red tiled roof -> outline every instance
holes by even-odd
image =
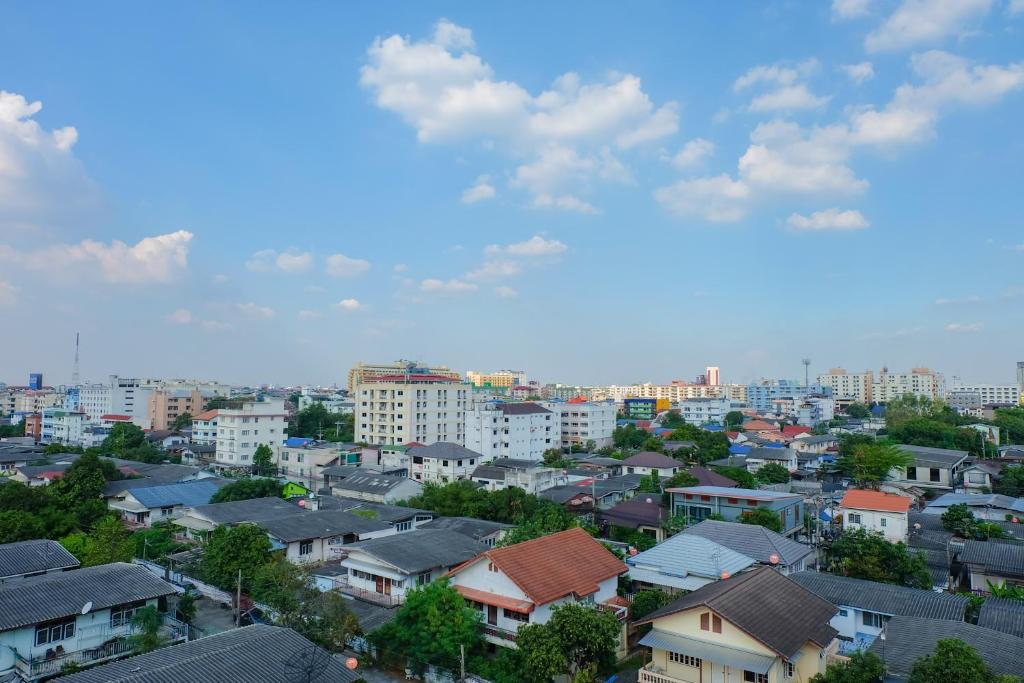
[[[893,494],[889,494],[878,491],[862,490],[853,489],[846,492],[841,503],[841,507],[846,508],[907,513],[911,502],[909,498]]]
[[[801,434],[809,433],[813,430],[809,427],[796,425],[785,425],[782,430],[782,434],[786,436],[794,436]]]
[[[753,420],[743,424],[743,429],[747,431],[778,431],[777,425],[761,420]]]
[[[101,416],[100,420],[115,421],[131,421],[132,417],[127,415],[113,414],[107,414]]]
[[[216,408],[212,410],[205,411],[193,417],[193,421],[209,421],[218,416],[219,412]]]
[[[600,582],[625,573],[628,568],[610,552],[581,528],[575,528],[505,547],[486,551],[477,561],[486,558],[510,579],[537,605],[543,605],[571,594],[582,596],[593,594],[598,590]],[[453,575],[473,563],[472,561],[451,571]]]
[[[588,399],[584,395],[580,395],[568,400],[567,403],[572,404],[578,404],[587,403]]]
[[[534,604],[528,601],[521,601],[501,595],[485,591],[458,585],[453,586],[462,596],[468,600],[485,604],[497,606],[509,610],[521,613],[529,613],[535,608]]]

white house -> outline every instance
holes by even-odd
[[[494,491],[512,487],[520,488],[529,493],[537,494],[556,486],[568,483],[567,475],[561,469],[546,467],[540,461],[506,458],[500,458],[487,464],[478,466],[470,475],[471,480],[481,484],[489,491]]]
[[[344,559],[349,543],[398,534],[398,529],[369,515],[365,516],[342,510],[317,510],[257,521],[260,527],[266,530],[275,550],[283,550],[286,559],[295,564],[314,564]]]
[[[584,446],[593,440],[595,449],[613,445],[612,435],[616,425],[617,408],[613,402],[593,402],[571,399],[565,402],[549,402],[542,405],[560,417],[561,423],[561,447]]]
[[[419,482],[446,483],[463,479],[468,479],[477,465],[485,461],[482,454],[452,442],[436,442],[426,446],[412,445],[407,452],[409,460],[409,477]]]
[[[467,448],[481,454],[486,462],[501,457],[541,461],[545,450],[561,447],[561,420],[559,415],[537,403],[527,402],[519,403],[491,402],[476,405],[466,413],[466,426],[465,435]]]
[[[842,516],[844,529],[864,529],[870,532],[880,532],[891,542],[906,542],[908,531],[908,515],[911,501],[908,497],[877,491],[852,489],[846,491],[840,505],[840,512]]]
[[[794,472],[799,468],[797,451],[790,448],[754,447],[746,456],[746,467],[748,471],[756,473],[764,464],[772,463],[780,465],[786,468],[790,472]]]
[[[897,447],[910,455],[913,461],[905,470],[895,468],[890,478],[905,485],[928,488],[951,490],[956,486],[969,455],[967,451],[901,444]]]
[[[49,573],[15,582],[0,584],[0,680],[17,680],[32,681],[57,675],[70,665],[84,666],[129,655],[134,649],[132,618],[141,608],[158,607],[161,601],[176,593],[174,587],[137,564],[115,563],[63,572]],[[184,624],[165,616],[160,635],[166,641],[174,642],[186,639]]]
[[[218,420],[219,411],[215,409],[205,411],[193,417],[192,424],[192,432],[191,439],[193,443],[200,444],[216,445]]]
[[[680,461],[657,452],[643,451],[621,462],[625,474],[634,474],[649,475],[653,472],[657,473],[660,478],[668,478],[677,473],[682,466]]]
[[[627,567],[603,546],[582,529],[574,528],[506,547],[491,549],[450,572],[451,583],[470,604],[482,612],[484,634],[488,641],[501,646],[514,647],[515,635],[521,625],[528,623],[544,624],[550,619],[552,606],[576,602],[597,606],[604,605],[623,615],[623,610],[616,606],[618,576],[627,572]]]
[[[487,550],[487,546],[462,533],[445,529],[419,529],[406,533],[367,540],[352,544],[346,548],[347,556],[341,563],[348,573],[335,579],[341,592],[378,604],[393,605],[402,603],[408,590],[428,583],[446,574],[451,569]]]

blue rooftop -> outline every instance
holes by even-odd
[[[178,505],[189,507],[208,504],[210,499],[224,482],[220,479],[212,480],[202,479],[194,481],[133,489],[130,493],[140,503],[148,508],[167,507]]]
[[[285,440],[284,445],[288,447],[303,447],[307,446],[315,440],[311,438],[297,437],[290,437]]]
[[[734,444],[729,447],[729,453],[739,455],[744,455],[750,453],[752,449],[748,446],[738,444]]]

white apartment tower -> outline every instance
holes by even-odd
[[[465,431],[466,447],[483,455],[483,462],[489,462],[497,458],[510,458],[539,461],[543,459],[544,450],[561,447],[561,415],[536,403],[514,403],[492,402],[478,405],[466,412],[466,426]]]
[[[464,445],[465,412],[470,405],[471,385],[446,375],[435,374],[428,368],[407,367],[401,371],[392,370],[375,374],[365,372],[355,388],[355,441],[370,444],[391,445],[415,442],[427,445],[437,442],[448,442]]]
[[[612,435],[616,425],[617,408],[613,402],[577,402],[569,401],[562,403],[545,403],[544,407],[561,416],[561,447],[582,446],[592,440],[597,448],[602,448],[613,444]]]
[[[873,373],[869,370],[862,373],[848,373],[844,368],[831,368],[828,373],[818,375],[818,384],[823,388],[831,388],[833,398],[839,401],[851,401],[866,404],[872,403],[872,393],[874,381]]]
[[[287,415],[283,399],[266,399],[246,402],[235,408],[219,408],[216,417],[216,446],[215,465],[223,467],[249,467],[252,463],[252,458],[258,446],[264,443],[271,448],[273,458],[277,458],[282,443],[286,437]]]
[[[720,371],[718,367],[708,366],[705,371],[705,380],[707,385],[712,386],[718,386],[720,383]]]

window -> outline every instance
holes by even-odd
[[[524,613],[514,611],[507,609],[503,609],[503,613],[505,617],[510,620],[521,622],[525,623],[529,621],[529,615]]]
[[[861,513],[856,513],[850,512],[852,513],[848,513],[847,518],[850,523],[856,524],[860,524],[862,520]]]
[[[743,673],[743,679],[744,683],[768,683],[768,675],[745,670]]]
[[[412,524],[410,521],[403,521],[396,524],[395,523],[395,527],[399,533],[400,532],[411,530]]]
[[[493,562],[488,562],[488,571],[493,572],[498,572],[498,570],[496,566]]]
[[[308,555],[312,553],[312,540],[308,541],[301,541],[299,545],[299,555],[301,556]]]
[[[166,516],[170,516],[173,512],[173,507],[165,507],[161,508],[161,516],[166,517]]]
[[[917,480],[916,471],[917,467],[913,465],[907,467],[906,478],[908,480]]]
[[[788,661],[783,661],[783,673],[785,678],[793,678],[795,673],[795,667],[793,663]]]
[[[865,626],[880,628],[884,625],[886,618],[884,615],[872,612],[865,611],[863,614],[863,622]]]
[[[38,646],[63,640],[74,636],[75,632],[75,618],[71,618],[67,620],[56,622],[50,622],[36,626],[35,634],[35,645]]]
[[[113,607],[110,613],[110,627],[113,628],[129,624],[137,611],[145,607],[146,605],[145,601],[138,601],[129,604]]]
[[[880,519],[880,526],[882,527],[886,527],[887,525],[887,518],[883,517],[881,518]]]
[[[692,656],[670,651],[668,655],[670,661],[686,666],[700,668],[702,663],[702,659]]]
[[[415,579],[415,586],[423,586],[431,582],[431,572],[427,571],[417,575]]]
[[[700,618],[701,630],[708,631],[712,631],[715,633],[722,633],[722,621],[719,616],[708,613],[703,613]]]

